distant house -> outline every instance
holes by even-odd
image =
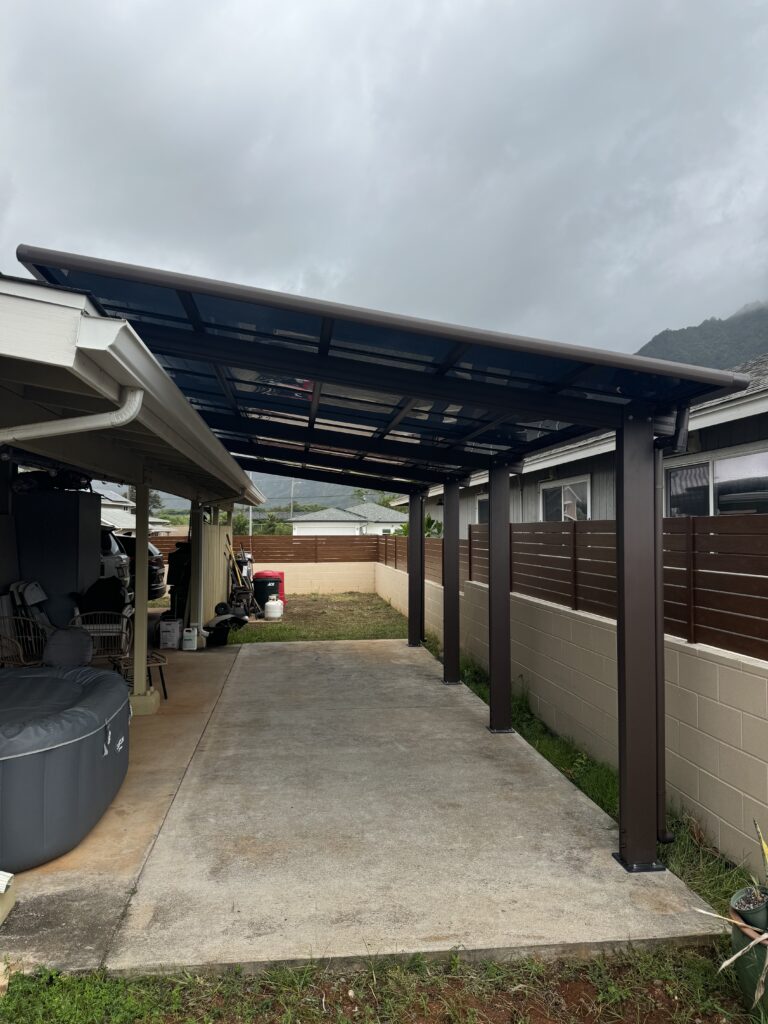
[[[331,507],[293,517],[291,520],[294,536],[334,535],[339,536],[384,535],[397,532],[400,526],[408,521],[407,515],[397,510],[371,502],[364,503],[345,509]]]
[[[94,481],[91,488],[101,496],[101,525],[123,534],[134,534],[136,529],[135,504],[132,500],[108,484]],[[149,531],[151,536],[162,535],[170,532],[170,525],[168,521],[150,514],[149,519]]]
[[[756,513],[768,513],[768,355],[762,355],[737,368],[751,376],[749,389],[692,406],[690,414],[688,453],[681,455],[666,455],[664,461],[664,515],[669,516],[699,516]],[[510,493],[510,522],[554,521],[615,518],[615,435],[602,434],[542,451],[525,459],[522,474],[512,478]],[[488,478],[485,472],[473,474],[460,499],[460,534],[466,538],[469,524],[488,522]],[[431,487],[424,508],[433,518],[442,521],[442,486]],[[395,506],[407,507],[407,497],[395,500]]]

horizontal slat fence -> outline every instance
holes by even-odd
[[[322,536],[300,537],[275,535],[265,536],[256,535],[252,537],[236,535],[233,539],[234,551],[239,554],[241,546],[246,553],[252,553],[254,562],[370,562],[379,560],[379,543],[391,538],[372,536]],[[153,544],[167,557],[168,553],[174,550],[177,542],[187,538],[175,536],[160,536],[151,538]]]
[[[727,516],[665,519],[663,528],[665,629],[668,634],[768,660],[768,515]],[[514,592],[542,598],[570,608],[612,617],[616,616],[616,533],[614,521],[588,521],[573,523],[511,523],[511,586]],[[255,562],[320,562],[377,561],[407,572],[407,536],[309,537],[275,536],[234,537],[234,549],[252,550]],[[460,542],[460,579],[488,583],[488,525],[470,525],[469,538]],[[442,540],[429,538],[425,542],[426,579],[442,584]],[[180,537],[153,537],[152,542],[167,556]]]
[[[425,578],[430,581],[442,585],[443,581],[443,545],[442,540],[433,538],[425,538]]]
[[[664,596],[665,632],[693,641],[768,660],[768,515],[666,518],[663,525]],[[575,609],[616,618],[616,533],[614,521],[588,522],[511,524],[512,589],[516,592],[541,598]],[[476,534],[470,530],[470,579],[487,583],[487,544],[480,533],[477,569],[474,546]]]

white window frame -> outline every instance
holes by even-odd
[[[714,505],[714,463],[720,460],[753,454],[768,454],[768,448],[764,440],[736,445],[723,449],[716,449],[707,452],[691,453],[681,456],[675,456],[664,460],[664,515],[670,517],[667,470],[693,465],[708,464],[709,474],[709,516],[715,516]]]
[[[559,479],[546,480],[539,483],[538,508],[538,520],[544,523],[544,491],[548,489],[559,488],[563,488],[570,485],[582,483],[586,483],[587,487],[587,514],[586,519],[591,521],[591,474],[582,474],[582,475]]]
[[[489,502],[489,496],[487,492],[485,493],[480,493],[475,496],[474,521],[475,526],[480,524],[479,513],[479,505],[481,501]]]

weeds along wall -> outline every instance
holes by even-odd
[[[667,635],[665,644],[667,788],[670,805],[693,815],[714,845],[733,862],[747,864],[754,873],[761,871],[761,859],[753,831],[753,817],[768,828],[768,662]],[[568,737],[593,756],[616,767],[618,755],[616,629],[615,621],[592,613],[577,611],[536,598],[512,593],[510,610],[512,667],[516,690],[528,692],[532,710],[557,734]],[[466,581],[461,596],[461,643],[463,654],[488,669],[487,584]],[[378,562],[375,568],[375,591],[405,615],[407,611],[407,574]],[[442,638],[442,586],[428,581],[425,585],[425,630]]]

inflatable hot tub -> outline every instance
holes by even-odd
[[[72,849],[98,822],[122,784],[128,766],[129,693],[124,679],[116,672],[90,667],[62,668],[0,669],[0,869],[16,873],[53,859]]]

